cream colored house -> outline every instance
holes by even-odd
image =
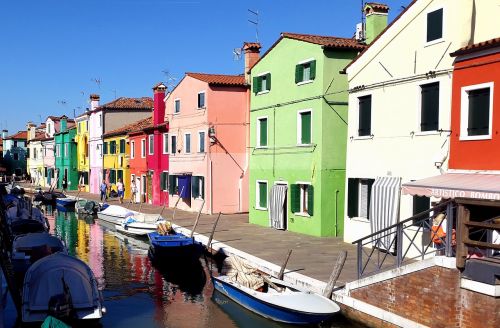
[[[378,178],[390,176],[398,184],[441,174],[447,170],[450,129],[451,94],[453,59],[449,54],[462,47],[499,36],[498,21],[500,6],[498,1],[484,0],[417,0],[412,2],[370,46],[346,68],[349,84],[349,104],[347,158],[346,209],[344,227],[344,241],[351,242],[374,232],[370,222],[370,198],[372,185]],[[429,208],[432,200],[400,194],[398,189],[392,208],[395,214],[394,221],[402,220]]]

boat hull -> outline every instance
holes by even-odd
[[[201,255],[204,247],[198,242],[191,238],[182,234],[166,235],[161,235],[156,232],[153,232],[148,234],[151,246],[149,250],[149,255],[151,259],[159,264],[158,259],[162,262],[165,260],[170,260],[175,259],[175,261],[190,261],[197,260]],[[168,261],[163,263],[170,263]]]
[[[156,231],[156,226],[154,227],[146,227],[138,225],[130,224],[124,225],[120,224],[116,224],[116,231],[121,232],[121,233],[136,236],[145,236],[149,233]]]
[[[212,281],[215,289],[236,303],[255,313],[256,313],[266,318],[279,322],[291,324],[317,324],[330,319],[336,313],[317,313],[303,312],[286,308],[262,301],[243,291],[221,280],[216,277],[212,277]]]

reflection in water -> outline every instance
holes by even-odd
[[[66,242],[69,253],[78,257],[87,263],[93,271],[104,296],[107,313],[101,321],[103,327],[168,327],[172,328],[183,327],[283,327],[284,326],[265,319],[246,310],[219,293],[213,293],[213,287],[209,280],[209,271],[204,259],[195,262],[190,266],[180,267],[173,262],[156,269],[147,257],[148,242],[128,237],[98,224],[99,220],[78,219],[74,212],[66,212],[55,210],[47,206],[45,212],[51,227],[51,233],[58,235]],[[11,316],[7,321],[6,327],[12,327],[15,320],[15,311],[10,311]],[[330,327],[354,327],[346,323],[336,324]]]

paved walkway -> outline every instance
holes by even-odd
[[[277,230],[248,223],[248,214],[221,215],[215,234],[214,239],[240,250],[280,266],[290,249],[294,250],[286,268],[312,278],[327,282],[332,271],[339,251],[345,250],[349,253],[337,286],[357,279],[356,262],[356,247],[351,244],[344,243],[340,237],[314,237],[287,231]],[[174,221],[175,224],[191,229],[196,217],[196,213],[177,210]],[[217,215],[206,215],[202,213],[196,232],[209,236]],[[157,213],[161,212],[161,207],[147,204],[143,204],[140,212],[149,213]],[[91,200],[99,200],[99,195],[81,192],[79,197]],[[139,205],[125,202],[123,206],[139,211]],[[173,210],[166,207],[163,213],[164,217],[171,218]],[[114,205],[119,205],[118,199],[112,199],[107,202]],[[67,194],[76,195],[77,191],[72,191]]]

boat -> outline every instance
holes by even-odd
[[[80,199],[75,202],[75,211],[79,214],[84,214],[95,215],[100,210],[100,206],[98,202],[85,200],[86,199]]]
[[[118,224],[116,224],[116,231],[126,234],[140,236],[145,236],[150,233],[157,231],[158,223],[166,221],[162,217],[157,215],[149,216],[151,220],[145,221],[146,217],[143,215],[134,215],[128,217],[124,219],[119,220]]]
[[[139,212],[132,211],[124,207],[116,205],[109,205],[104,209],[98,212],[97,213],[98,218],[104,221],[111,222],[109,223],[117,224],[120,219],[123,219],[130,216],[137,215],[138,213]]]
[[[26,272],[22,292],[22,305],[21,310],[23,322],[42,322],[49,314],[66,322],[71,322],[79,320],[99,320],[106,311],[101,293],[98,289],[97,282],[91,269],[83,261],[60,252],[45,257],[35,262]]]
[[[293,324],[302,324],[306,325],[317,324],[330,319],[340,311],[340,307],[334,302],[323,296],[300,288],[282,280],[260,274],[243,260],[237,257],[231,256],[225,260],[224,268],[228,271],[223,275],[211,278],[215,289],[236,303],[251,311],[264,317],[279,322]]]
[[[165,224],[160,224],[158,231],[148,233],[148,237],[151,246],[148,253],[149,256],[153,262],[162,263],[160,262],[167,263],[170,261],[160,261],[163,260],[168,260],[173,259],[177,261],[188,261],[197,260],[201,255],[203,250],[203,246],[193,238],[177,232],[173,228],[167,229],[161,227],[169,226],[168,222]]]
[[[56,201],[55,199],[56,205],[66,207],[74,207],[76,202],[78,201],[78,198],[73,196],[67,195],[63,196],[65,197],[56,197]]]

